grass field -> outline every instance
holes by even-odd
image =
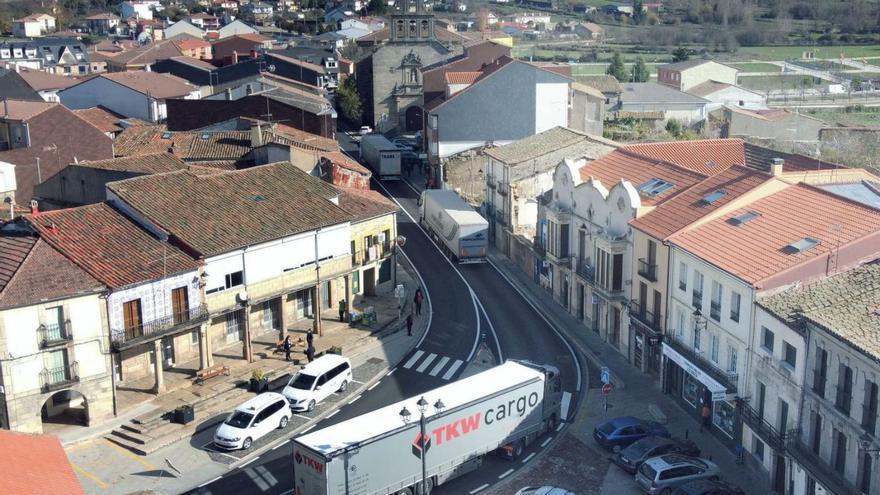
[[[750,76],[740,77],[738,82],[741,87],[753,90],[760,91],[802,88],[800,87],[809,88],[816,86],[817,84],[813,78],[800,75],[782,75],[778,76]]]
[[[829,123],[835,123],[847,125],[880,126],[880,112],[856,112],[848,113],[840,111],[835,112],[829,111],[818,111],[809,113],[810,116]]]
[[[861,46],[836,46],[832,47],[800,46],[775,46],[741,47],[738,52],[740,56],[747,54],[753,55],[762,59],[771,60],[779,60],[796,58],[800,58],[804,51],[815,51],[815,58],[835,59],[839,58],[842,52],[846,58],[853,57],[857,58],[868,57],[880,57],[880,45],[863,45]]]
[[[605,74],[608,66],[608,64],[593,64],[589,65],[572,65],[572,76],[599,75]],[[652,76],[656,74],[656,66],[659,64],[646,64]],[[633,64],[626,64],[627,70],[631,70]]]
[[[773,64],[763,63],[736,63],[734,64],[729,64],[743,72],[781,72],[781,67]]]

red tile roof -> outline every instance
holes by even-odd
[[[479,71],[474,72],[449,72],[445,73],[445,79],[447,84],[473,84],[483,73]]]
[[[36,91],[40,91],[56,89],[61,89],[70,87],[82,81],[76,78],[53,74],[38,70],[20,70],[20,75],[28,84],[32,88]]]
[[[674,185],[669,190],[653,197],[648,196],[640,193],[642,206],[659,204],[679,194],[683,191],[706,178],[704,174],[664,161],[650,158],[622,149],[618,149],[586,165],[580,169],[581,180],[586,181],[591,177],[600,180],[605,187],[610,190],[614,185],[622,180],[630,181],[636,189],[642,184],[654,178],[663,180]]]
[[[197,269],[197,262],[178,248],[160,241],[105,202],[80,207],[44,212],[37,215],[25,215],[26,219],[41,235],[44,240],[110,288],[119,288]]]
[[[182,50],[188,50],[202,48],[206,48],[211,47],[211,43],[207,41],[199,39],[189,38],[191,39],[186,39],[175,41],[176,45]]]
[[[49,435],[34,435],[0,430],[0,442],[4,447],[0,451],[0,464],[8,475],[3,477],[3,493],[22,495],[48,495],[53,494],[76,495],[85,494],[61,444],[57,437]]]
[[[321,156],[329,160],[334,164],[346,169],[357,172],[369,177],[372,173],[369,169],[340,151],[324,152]]]
[[[672,199],[664,203],[647,214],[631,221],[632,226],[658,239],[664,240],[673,234],[751,191],[771,179],[771,175],[739,165],[734,165],[716,175],[696,184]],[[704,201],[705,197],[717,191],[724,191],[724,195],[711,203]]]
[[[749,283],[761,288],[766,279],[805,262],[830,255],[836,247],[845,247],[850,243],[880,231],[880,210],[846,199],[805,184],[797,184],[759,200],[698,227],[672,236],[670,242]],[[819,240],[819,245],[799,253],[792,253],[785,247],[807,237]],[[735,225],[729,220],[750,211],[757,212],[760,216],[740,225]],[[880,250],[880,245],[874,245],[875,250]]]
[[[26,121],[42,113],[59,104],[55,103],[36,101],[12,100],[3,100],[0,104],[0,118]]]
[[[714,175],[734,164],[744,164],[744,142],[740,139],[707,139],[705,140],[662,142],[626,145],[623,148],[643,155],[677,164],[692,170],[709,175]]]
[[[114,133],[123,131],[123,127],[118,125],[121,120],[126,118],[103,107],[98,106],[90,108],[73,110],[76,115],[85,120],[100,130],[105,133]]]
[[[344,210],[352,215],[354,221],[358,221],[373,218],[378,216],[396,213],[400,209],[397,205],[377,191],[352,188],[340,188],[339,206]]]
[[[186,169],[186,166],[182,160],[175,156],[169,153],[157,153],[155,154],[137,155],[103,160],[89,161],[82,161],[77,164],[78,167],[89,168],[146,174],[162,173]]]
[[[187,95],[198,88],[177,77],[165,74],[149,71],[126,71],[124,72],[116,72],[106,73],[99,76],[117,83],[140,93],[159,99],[188,96]]]

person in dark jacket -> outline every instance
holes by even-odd
[[[288,335],[285,339],[282,345],[283,349],[285,353],[285,357],[286,361],[290,361],[290,358],[293,345],[291,339],[292,338]]]
[[[315,357],[315,349],[313,345],[309,344],[307,349],[306,352],[307,359],[310,364],[314,359]]]
[[[413,317],[411,313],[407,315],[406,322],[407,332],[408,336],[412,336]]]
[[[314,337],[314,333],[312,329],[308,329],[306,339],[307,344],[308,348],[313,346]]]
[[[413,300],[415,307],[417,317],[421,315],[421,307],[424,297],[420,286],[416,291]]]

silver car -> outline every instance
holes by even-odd
[[[639,468],[635,476],[635,480],[641,489],[651,495],[669,495],[678,486],[691,481],[705,479],[718,480],[721,472],[717,465],[708,460],[676,454],[668,454],[647,459]]]

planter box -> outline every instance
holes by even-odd
[[[331,354],[342,355],[342,348],[339,346],[332,346],[327,350],[327,354]]]
[[[258,394],[264,392],[268,390],[268,384],[269,382],[267,377],[265,377],[260,380],[258,380],[251,378],[249,381],[249,390]]]
[[[185,425],[195,420],[195,412],[193,406],[189,405],[177,407],[173,412],[173,416],[174,422]]]

